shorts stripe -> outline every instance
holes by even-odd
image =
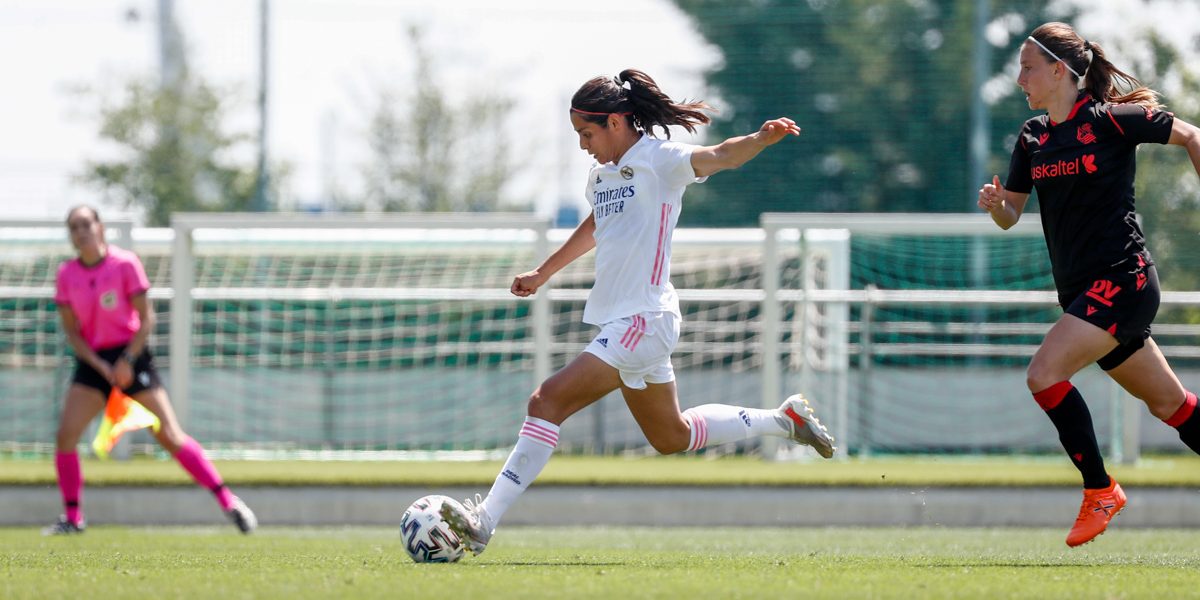
[[[646,331],[646,324],[644,318],[639,315],[632,316],[632,324],[621,339],[620,344],[629,350],[633,351],[644,336]]]

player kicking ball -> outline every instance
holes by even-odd
[[[523,298],[534,294],[560,269],[595,248],[595,283],[586,302],[583,320],[601,329],[581,354],[539,386],[529,398],[527,416],[512,451],[486,498],[443,504],[441,514],[474,554],[482,553],[505,512],[542,471],[557,444],[561,424],[572,415],[618,388],[651,446],[664,455],[762,436],[782,437],[812,447],[824,458],[833,457],[834,441],[802,395],[789,396],[778,409],[760,409],[713,403],[680,411],[671,356],[680,336],[681,316],[677,295],[670,281],[672,236],[681,211],[684,188],[721,171],[740,167],[768,147],[801,132],[790,118],[768,120],[757,132],[725,140],[715,146],[700,146],[668,141],[673,124],[694,132],[697,125],[710,123],[704,102],[674,103],[647,74],[629,68],[615,78],[597,77],[583,84],[572,98],[569,115],[581,147],[597,161],[588,174],[586,193],[593,210],[562,246],[536,269],[516,276],[510,292]],[[652,137],[655,126],[665,130],[667,140]]]

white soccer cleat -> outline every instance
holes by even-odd
[[[466,499],[462,504],[452,501],[444,501],[440,510],[440,515],[471,552],[477,556],[484,551],[494,532],[494,527],[487,515],[481,508],[482,498],[476,493],[474,500]]]
[[[239,498],[234,496],[234,505],[226,513],[229,518],[242,533],[249,534],[257,528],[258,524],[256,516],[250,508]]]
[[[807,399],[801,394],[796,394],[787,398],[778,410],[791,427],[790,439],[800,444],[811,446],[824,458],[831,458],[835,452],[834,439],[828,432],[825,426],[820,423]]]

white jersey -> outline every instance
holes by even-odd
[[[690,160],[695,145],[662,140],[643,135],[616,163],[596,164],[590,171],[586,192],[595,219],[595,282],[586,304],[583,319],[585,323],[600,325],[639,313],[668,311],[680,315],[678,298],[670,281],[671,239],[681,210],[683,191],[688,184],[705,180],[696,176]]]

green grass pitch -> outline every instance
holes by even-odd
[[[520,528],[501,529],[486,554],[449,565],[416,565],[401,549],[398,532],[382,528],[326,529],[263,528],[251,536],[241,536],[224,528],[142,528],[94,527],[82,536],[44,538],[33,528],[0,528],[0,598],[217,598],[805,598],[1200,598],[1200,535],[1193,531],[1120,530],[1119,519],[1108,533],[1087,546],[1071,550],[1063,544],[1065,529],[994,529]]]

